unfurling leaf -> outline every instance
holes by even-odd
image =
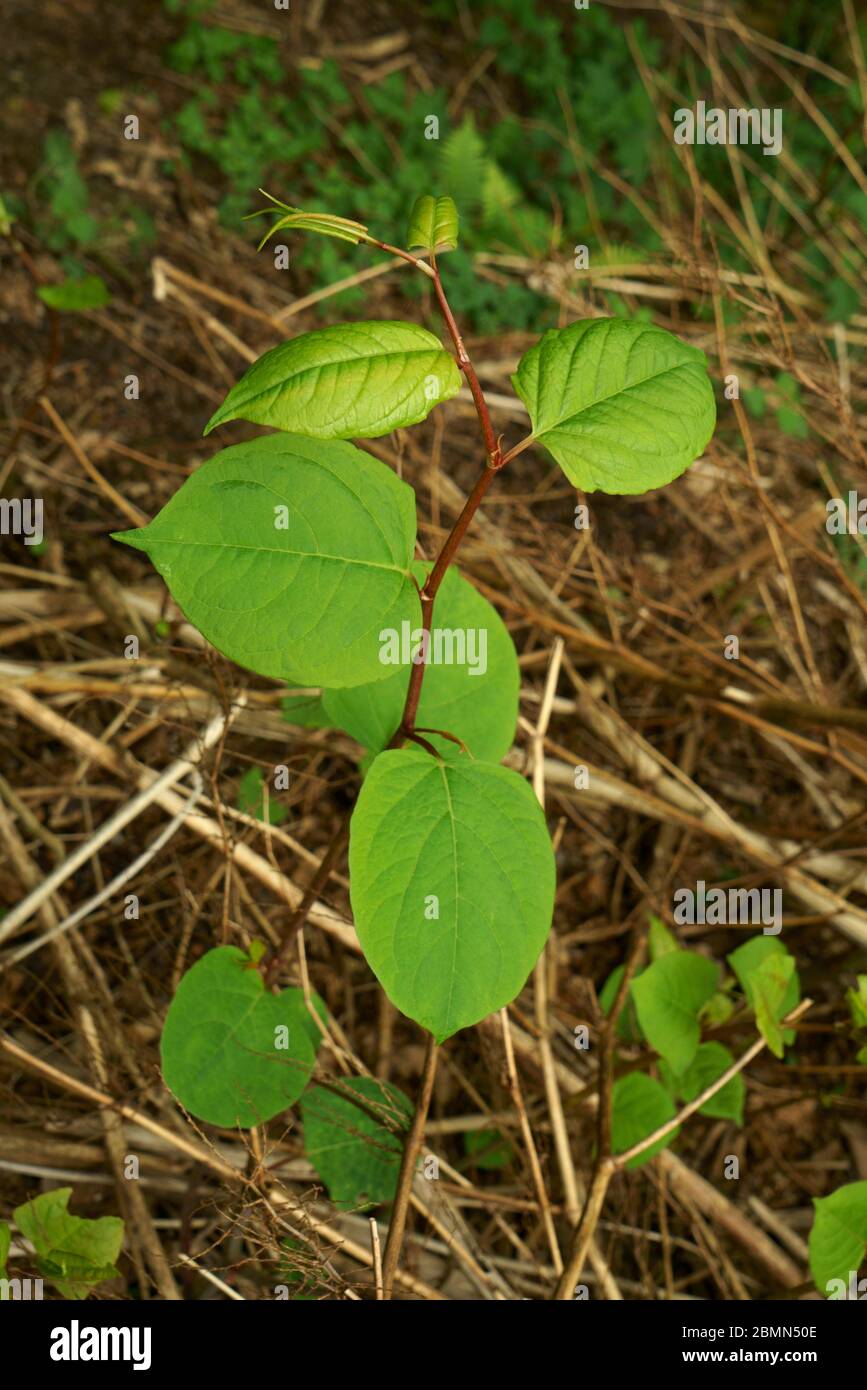
[[[251,670],[302,685],[337,687],[383,679],[390,670],[380,662],[380,629],[418,620],[419,600],[410,572],[415,535],[414,493],[382,463],[349,443],[319,441],[291,435],[272,435],[226,449],[199,467],[147,527],[115,534],[115,538],[148,554],[186,616],[221,653]]]
[[[435,406],[457,394],[462,382],[455,360],[433,333],[415,324],[396,321],[373,321],[339,325],[310,332],[270,349],[247,370],[206,425],[205,434],[227,421],[239,419],[324,440],[376,436],[423,421]]]
[[[355,244],[368,239],[366,226],[357,222],[330,214],[309,212],[288,205],[268,194],[264,189],[259,190],[275,206],[261,209],[248,215],[246,220],[265,215],[273,215],[274,223],[259,243],[260,250],[277,231],[284,230],[310,231],[348,241]]]
[[[620,319],[581,320],[561,329],[552,329],[521,359],[512,384],[530,413],[534,437],[550,451],[572,483],[581,490],[634,495],[664,485],[679,476],[701,454],[713,432],[717,412],[704,354],[661,328]]]
[[[458,242],[458,230],[459,220],[456,206],[451,196],[435,197],[423,194],[416,199],[410,215],[406,244],[409,249],[421,249],[427,252],[444,252],[456,249]]]
[[[555,872],[553,853],[543,813],[529,785],[514,772],[490,764],[466,761],[444,763],[419,750],[393,750],[380,754],[369,770],[352,817],[349,856],[352,904],[358,936],[367,961],[394,1004],[442,1041],[511,1001],[522,988],[548,936],[552,916]]]

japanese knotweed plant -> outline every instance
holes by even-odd
[[[430,329],[409,321],[351,322],[302,334],[269,350],[248,369],[207,424],[205,433],[239,418],[277,431],[222,450],[198,468],[150,524],[115,537],[148,554],[186,616],[221,653],[255,673],[324,692],[299,706],[298,722],[341,727],[369,750],[349,833],[351,904],[363,955],[394,1005],[441,1041],[511,1001],[521,990],[546,941],[552,918],[556,867],[544,815],[527,781],[499,764],[512,746],[517,718],[520,670],[512,640],[495,610],[452,565],[481,500],[509,460],[535,443],[548,449],[576,489],[635,495],[671,482],[704,450],[715,425],[715,401],[703,354],[660,328],[617,318],[588,318],[548,332],[522,357],[512,382],[530,417],[532,433],[508,449],[495,434],[483,392],[446,297],[437,258],[458,245],[458,216],[451,198],[422,196],[411,211],[406,249],[388,246],[357,222],[274,203],[272,233],[294,229],[370,244],[411,263],[430,282],[448,333],[449,349]],[[271,991],[282,961],[224,946],[210,952],[185,974],[168,1014],[161,1044],[165,1079],[183,1105],[207,1122],[247,1126],[267,1120],[299,1098],[312,1072],[321,1029],[299,990]],[[418,559],[414,491],[383,462],[348,440],[374,437],[419,423],[466,384],[476,407],[485,463],[450,535],[432,562]]]

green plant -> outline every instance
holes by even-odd
[[[97,1284],[117,1276],[116,1261],[120,1253],[124,1236],[124,1223],[119,1217],[80,1218],[67,1211],[72,1189],[66,1186],[46,1192],[15,1209],[12,1216],[20,1232],[35,1250],[37,1267],[41,1275],[51,1280],[64,1300],[83,1300]],[[8,1226],[0,1222],[0,1277],[5,1277],[10,1240]]]
[[[370,753],[348,836],[351,897],[358,937],[368,962],[393,1002],[439,1043],[511,1001],[523,986],[551,929],[555,862],[542,810],[526,780],[498,764],[511,746],[517,719],[518,667],[514,645],[495,611],[452,565],[483,496],[509,461],[535,442],[545,446],[578,488],[637,494],[679,476],[706,445],[715,424],[715,402],[703,355],[660,328],[618,319],[588,320],[550,331],[522,358],[513,382],[529,413],[533,432],[509,449],[499,440],[444,289],[437,257],[458,245],[458,217],[451,198],[416,199],[409,222],[408,250],[381,243],[361,223],[272,201],[273,223],[262,244],[277,231],[304,230],[400,255],[431,282],[451,340],[450,352],[432,332],[411,322],[348,323],[303,334],[264,353],[233,388],[204,431],[241,417],[280,432],[222,450],[196,471],[148,526],[115,537],[148,554],[186,615],[223,654],[254,671],[300,686],[324,686],[322,697],[288,698],[287,718],[350,730]],[[320,1026],[298,989],[272,993],[286,945],[263,960],[226,945],[210,952],[188,971],[168,1012],[162,1042],[164,1075],[182,1105],[213,1124],[249,1126],[268,1119],[300,1097],[314,1064]],[[479,422],[486,461],[454,528],[433,563],[417,561],[414,493],[385,464],[346,440],[412,426],[457,392],[468,385]],[[309,1144],[318,1155],[334,1150],[323,1130],[343,1122],[321,1098],[304,1101]],[[346,1181],[343,1141],[338,1171],[323,1176],[345,1202],[382,1192],[381,1172],[358,1187]],[[699,999],[701,1005],[715,989],[716,969],[702,960]],[[668,956],[680,988],[680,953]],[[352,1110],[352,1087],[337,1107]]]

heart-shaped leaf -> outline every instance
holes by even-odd
[[[703,451],[713,432],[717,412],[704,354],[661,328],[626,320],[609,318],[577,321],[564,328],[550,330],[524,355],[512,380],[531,417],[534,437],[550,451],[572,483],[581,490],[633,495],[659,487],[679,476]]]
[[[679,949],[659,957],[633,981],[630,987],[642,1031],[647,1040],[668,1063],[676,1074],[684,1073],[693,1061],[700,1041],[699,1011],[715,991],[719,973],[715,963],[695,953]]]
[[[634,1072],[616,1081],[612,1093],[612,1147],[615,1154],[626,1152],[676,1116],[676,1111],[673,1101],[663,1086],[653,1078],[641,1072]],[[626,1164],[627,1168],[639,1167],[672,1142],[680,1131],[676,1129],[668,1135],[657,1141],[644,1152],[637,1155]]]
[[[115,538],[147,553],[189,620],[226,656],[251,670],[302,685],[335,687],[383,679],[389,671],[380,661],[379,631],[417,618],[420,604],[410,571],[415,535],[414,493],[382,463],[351,444],[275,434],[226,449],[199,467],[146,528],[114,534]]]
[[[660,1063],[660,1074],[666,1087],[672,1095],[678,1096],[685,1102],[690,1102],[716,1081],[733,1063],[734,1059],[730,1051],[717,1041],[700,1043],[692,1063],[682,1074],[676,1075],[664,1060]],[[733,1120],[737,1125],[742,1125],[746,1090],[743,1076],[739,1073],[733,1077],[713,1096],[701,1106],[698,1113],[711,1117]]]
[[[53,1281],[64,1299],[85,1299],[94,1285],[118,1275],[114,1265],[120,1253],[124,1236],[124,1223],[120,1218],[109,1216],[93,1219],[77,1217],[67,1210],[73,1188],[66,1187],[51,1190],[20,1206],[13,1213],[18,1228],[35,1249],[40,1270]]]
[[[357,931],[366,959],[394,1004],[442,1041],[511,1001],[522,988],[547,938],[552,918],[555,875],[554,859],[544,816],[528,784],[514,772],[489,764],[465,760],[445,763],[420,750],[408,749],[382,752],[367,773],[351,822],[349,857],[352,903]]]
[[[406,245],[410,249],[420,248],[428,252],[443,252],[453,250],[458,246],[458,215],[456,206],[452,197],[434,197],[430,195],[421,195],[416,199],[410,215]]]
[[[392,1200],[396,1189],[403,1149],[399,1131],[405,1130],[412,1115],[412,1105],[405,1095],[395,1087],[371,1077],[362,1076],[340,1080],[340,1094],[323,1086],[310,1087],[300,1102],[306,1155],[327,1187],[332,1201],[339,1207],[353,1209]],[[353,1097],[363,1101],[365,1108],[360,1108]]]
[[[513,641],[495,609],[452,567],[445,577],[436,596],[429,653],[430,661],[424,677],[416,722],[420,728],[445,730],[460,738],[472,755],[484,761],[499,762],[512,746],[518,714],[520,673]],[[395,673],[386,680],[346,690],[324,692],[323,706],[330,719],[375,753],[386,747],[400,722],[410,677],[412,652],[419,653],[421,638],[421,609],[415,621],[404,629],[381,632],[383,656],[400,656],[400,665],[385,668]],[[458,745],[436,735],[424,735],[447,760],[465,757]],[[418,582],[423,583],[430,567],[418,563],[412,568]]]
[[[845,1185],[825,1198],[814,1198],[815,1218],[809,1239],[809,1254],[810,1268],[819,1291],[834,1298],[848,1297],[850,1276],[857,1273],[867,1255],[867,1180]],[[842,1281],[846,1291],[828,1288],[832,1281]]]
[[[262,976],[240,949],[229,945],[209,951],[183,977],[167,1014],[161,1040],[161,1058],[165,1082],[184,1108],[206,1122],[228,1128],[247,1128],[265,1122],[288,1107],[300,1096],[309,1079],[321,1035],[306,1006],[302,989],[287,989],[276,995],[266,992]]]
[[[247,370],[206,425],[205,435],[218,425],[237,418],[308,436],[330,440],[354,437],[373,437],[423,421],[435,405],[454,396],[463,384],[455,360],[433,333],[418,325],[397,321],[373,321],[337,325],[307,333],[269,350]]]

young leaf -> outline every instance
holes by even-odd
[[[543,814],[528,784],[512,771],[480,762],[443,763],[420,750],[408,749],[381,753],[366,776],[351,822],[349,857],[352,903],[357,931],[366,959],[394,1004],[442,1041],[511,1001],[521,989],[547,938],[552,916],[555,872],[553,854]]]
[[[619,494],[635,494],[659,487],[679,476],[703,451],[713,432],[717,412],[704,354],[661,328],[622,319],[579,320],[562,329],[551,329],[524,355],[512,380],[515,390],[529,411],[535,438],[547,447],[576,488]]]
[[[355,243],[368,240],[366,226],[352,220],[325,213],[306,212],[286,204],[261,189],[262,194],[274,205],[249,214],[246,220],[270,214],[275,220],[258,245],[260,250],[277,231],[286,230],[308,231]]]
[[[37,290],[38,297],[50,307],[60,311],[78,311],[105,307],[111,300],[110,292],[101,277],[91,275],[80,279],[67,279],[59,285],[39,286]]]
[[[624,1152],[643,1140],[664,1124],[673,1119],[677,1112],[670,1096],[659,1082],[642,1072],[634,1072],[615,1082],[612,1093],[612,1147],[615,1154]],[[626,1168],[639,1167],[672,1142],[680,1131],[676,1129],[627,1163]]]
[[[785,1044],[791,1043],[796,1035],[793,1029],[780,1029],[779,1021],[796,1007],[800,999],[800,986],[794,959],[776,937],[762,935],[751,939],[729,954],[727,958],[755,1014],[757,1027],[775,1056],[782,1058]]]
[[[260,674],[287,679],[296,685],[339,686],[382,679],[389,671],[379,660],[379,631],[418,618],[419,600],[409,572],[415,537],[414,493],[387,466],[350,444],[275,434],[226,449],[199,467],[146,528],[114,534],[115,538],[147,553],[189,620],[227,657]]]
[[[817,1288],[821,1293],[838,1298],[848,1295],[850,1273],[858,1271],[867,1254],[867,1180],[845,1185],[825,1198],[814,1198],[815,1217],[809,1238],[809,1256],[810,1268]],[[846,1295],[841,1290],[834,1293],[828,1287],[832,1280],[841,1280],[846,1288]]]
[[[412,1115],[412,1104],[396,1087],[369,1077],[362,1076],[341,1080],[341,1096],[322,1086],[310,1087],[300,1102],[306,1155],[325,1184],[335,1205],[345,1209],[356,1209],[392,1200],[396,1189],[403,1148],[400,1137],[386,1122],[405,1130]],[[364,1101],[369,1109],[362,1109],[352,1101],[352,1093]],[[382,1114],[382,1123],[377,1122],[369,1113],[370,1109]]]
[[[245,372],[205,427],[205,436],[218,425],[237,418],[323,440],[378,436],[423,421],[434,406],[456,395],[463,383],[456,362],[434,334],[418,325],[396,321],[374,321],[343,324],[309,332],[270,349]]]
[[[286,989],[276,996],[266,991],[261,973],[247,967],[250,961],[238,947],[226,946],[210,950],[183,977],[167,1013],[161,1041],[161,1058],[165,1082],[184,1108],[205,1122],[228,1128],[248,1128],[264,1122],[290,1106],[303,1092],[312,1070],[321,1035],[306,1006],[302,989]]]
[[[445,730],[459,737],[473,756],[484,761],[499,762],[512,747],[518,715],[520,672],[513,641],[494,607],[453,567],[448,570],[437,594],[432,629],[431,661],[424,677],[416,723],[420,728]],[[373,684],[323,693],[323,708],[334,724],[346,730],[369,750],[378,752],[385,748],[399,724],[410,678],[411,663],[404,660],[398,667],[386,665],[390,678]],[[421,633],[421,614],[416,622],[383,643],[385,655],[390,645],[407,647],[401,658],[418,650]],[[446,760],[465,757],[458,745],[436,735],[425,735]],[[412,568],[418,583],[423,583],[431,566],[416,564]]]
[[[617,1037],[630,1044],[640,1043],[642,1036],[633,998],[628,992],[626,999],[618,1018],[615,1031]],[[598,996],[601,1011],[607,1017],[613,1008],[624,972],[626,966],[618,965],[611,973],[606,980]],[[644,972],[640,970],[633,977],[633,982]]]
[[[427,252],[444,252],[456,249],[458,242],[458,213],[453,199],[449,197],[435,197],[423,194],[416,199],[410,215],[406,244],[408,249],[422,249]]]
[[[663,1059],[660,1064],[660,1075],[668,1091],[688,1103],[711,1085],[733,1064],[734,1058],[728,1049],[718,1042],[711,1041],[701,1043],[691,1064],[683,1074],[676,1075]],[[746,1090],[743,1077],[739,1072],[699,1109],[698,1113],[711,1117],[733,1120],[739,1126],[743,1125],[743,1114]]]
[[[698,1012],[715,991],[719,972],[715,963],[695,953],[678,950],[656,959],[630,986],[643,1033],[647,1039],[678,1075],[686,1071],[695,1057],[700,1037]]]
[[[650,914],[649,921],[649,936],[648,941],[650,957],[653,962],[665,955],[674,953],[680,949],[677,939],[661,919],[654,914]]]
[[[14,1210],[13,1217],[20,1231],[36,1250],[38,1269],[55,1283],[63,1298],[74,1300],[86,1299],[92,1287],[106,1279],[116,1277],[118,1272],[114,1267],[123,1243],[124,1223],[120,1218],[108,1216],[93,1220],[72,1215],[67,1209],[73,1188],[65,1187],[46,1192]]]

